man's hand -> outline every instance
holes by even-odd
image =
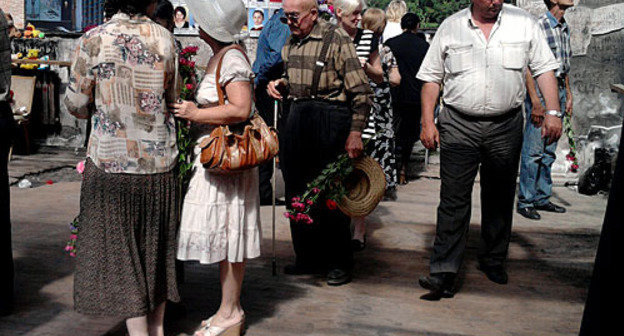
[[[435,150],[440,141],[439,133],[436,126],[433,122],[426,122],[422,124],[422,129],[420,139],[424,147],[430,150]]]
[[[280,100],[283,99],[281,91],[285,89],[286,85],[286,81],[283,79],[280,79],[269,82],[267,86],[267,92],[272,98]]]
[[[544,120],[544,123],[542,129],[542,138],[547,138],[547,144],[551,144],[559,139],[561,135],[562,131],[562,123],[561,119],[556,116],[551,115],[547,115]]]
[[[362,153],[363,149],[363,144],[361,136],[362,132],[351,131],[346,142],[345,149],[351,159],[359,157]]]
[[[538,128],[542,127],[545,115],[545,109],[540,100],[537,101],[532,103],[531,120],[532,123]]]
[[[566,103],[565,110],[567,115],[571,117],[572,116],[573,108],[573,99],[571,94],[569,94],[566,99]]]

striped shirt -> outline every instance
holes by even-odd
[[[318,89],[318,97],[323,100],[348,104],[353,114],[351,130],[361,132],[365,128],[367,119],[372,103],[372,91],[368,83],[368,79],[361,66],[351,39],[342,28],[337,28],[333,34],[327,56],[327,61],[321,74]],[[288,97],[293,100],[311,98],[311,89],[315,65],[319,57],[324,33],[331,27],[329,23],[319,20],[309,35],[300,40],[291,34],[282,51],[285,69],[284,78],[288,83],[290,91]]]
[[[9,95],[11,84],[11,49],[9,35],[9,29],[10,27],[5,17],[4,12],[0,8],[0,102],[5,102],[9,100]]]
[[[548,44],[560,66],[555,72],[555,77],[562,78],[570,72],[570,61],[572,54],[570,40],[570,30],[565,19],[559,21],[548,11],[539,18],[538,22],[544,33],[545,33]]]
[[[359,29],[353,41],[356,49],[356,53],[359,59],[364,59],[369,62],[371,53],[378,50],[379,39],[375,38],[372,31],[363,29]]]
[[[370,30],[358,29],[357,33],[353,41],[356,51],[358,58],[365,61],[370,62],[370,56],[373,52],[378,50],[379,46],[379,42],[377,38],[375,38],[373,32]],[[367,125],[363,132],[362,137],[363,139],[367,139],[372,138],[375,134],[375,129],[374,118],[373,116],[374,112],[372,109],[367,122]],[[372,90],[374,83],[375,82],[369,81],[370,86]]]

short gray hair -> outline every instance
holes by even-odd
[[[334,8],[339,9],[340,9],[346,14],[350,14],[354,12],[357,7],[361,4],[363,9],[367,8],[366,0],[334,0],[333,3]]]

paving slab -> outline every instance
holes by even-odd
[[[397,202],[383,202],[366,220],[369,228],[367,249],[356,255],[354,282],[337,288],[327,286],[320,276],[285,276],[280,268],[294,259],[287,221],[281,215],[284,207],[277,207],[276,255],[280,273],[276,278],[271,275],[271,207],[261,208],[263,235],[262,257],[249,261],[242,298],[248,321],[247,336],[266,335],[286,336],[295,335],[386,335],[390,336],[417,335],[448,336],[453,335],[575,335],[578,331],[606,202],[605,196],[587,197],[565,187],[555,187],[555,201],[568,206],[567,214],[543,214],[542,221],[530,221],[514,214],[514,229],[509,256],[510,284],[502,286],[491,283],[476,268],[480,215],[479,186],[475,183],[473,214],[460,292],[452,299],[432,303],[418,299],[426,292],[417,285],[417,277],[428,273],[428,264],[434,233],[440,181],[435,178],[421,178],[399,188]],[[122,320],[108,318],[91,318],[73,312],[72,293],[74,263],[62,250],[69,233],[67,226],[78,211],[80,182],[60,182],[52,185],[29,189],[12,188],[13,232],[18,300],[15,314],[0,319],[0,335],[126,335]],[[180,286],[186,315],[167,315],[167,335],[191,334],[201,320],[213,314],[218,307],[220,291],[217,266],[185,263],[186,282]]]

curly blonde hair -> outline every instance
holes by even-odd
[[[401,18],[407,13],[407,5],[405,1],[401,0],[392,0],[388,5],[385,12],[387,20],[393,22],[400,22]]]

